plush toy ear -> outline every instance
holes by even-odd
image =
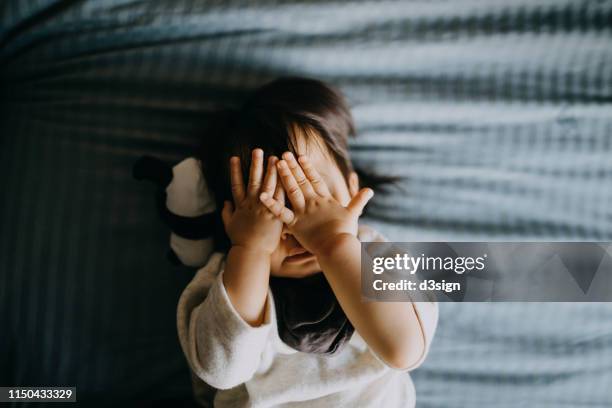
[[[134,163],[133,170],[133,177],[138,180],[147,180],[153,182],[159,187],[164,187],[168,185],[172,179],[173,176],[172,169],[168,164],[156,158],[149,156],[143,156]]]
[[[168,258],[172,263],[196,267],[203,266],[212,252],[214,245],[212,237],[215,225],[215,204],[203,178],[199,161],[193,158],[187,158],[172,168],[163,161],[146,155],[136,162],[133,169],[133,174],[136,179],[153,181],[158,187],[157,199],[158,209],[161,217],[171,230]]]

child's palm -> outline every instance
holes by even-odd
[[[263,152],[256,148],[253,152],[248,185],[245,191],[239,157],[235,157],[230,160],[232,191],[235,207],[231,202],[226,201],[222,212],[222,216],[225,229],[233,245],[241,246],[247,248],[272,253],[278,245],[282,228],[282,222],[277,218],[259,201],[258,197],[261,193],[274,194],[275,199],[284,202],[284,196],[281,188],[277,188],[277,174],[275,164],[278,159],[273,156],[269,158],[267,171],[262,184],[263,168]]]
[[[301,244],[309,251],[316,254],[325,249],[325,245],[329,245],[342,234],[356,235],[359,216],[374,192],[369,189],[362,189],[353,198],[347,207],[343,207],[331,194],[327,186],[306,156],[301,156],[299,165],[291,153],[284,155],[285,160],[279,162],[279,173],[282,184],[292,205],[293,211],[285,207],[283,203],[266,193],[261,194],[260,198],[270,211],[283,221]]]
[[[265,208],[257,208],[251,200],[242,203],[233,211],[232,206],[228,201],[223,211],[229,213],[229,217],[224,217],[224,223],[226,231],[233,245],[237,245],[254,249],[258,249],[270,253],[277,247],[282,229],[282,222],[279,220]]]
[[[343,206],[331,196],[329,197],[318,197],[311,200],[307,205],[304,211],[294,215],[294,219],[293,223],[289,225],[289,229],[294,233],[301,244],[309,251],[313,253],[320,253],[320,246],[324,245],[327,240],[343,233],[347,233],[353,235],[357,234],[358,218],[359,214],[352,212]]]

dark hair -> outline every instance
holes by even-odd
[[[279,156],[286,151],[296,152],[296,146],[291,130],[296,125],[304,134],[313,135],[309,130],[314,130],[320,142],[324,143],[347,181],[351,171],[357,172],[362,187],[369,187],[376,191],[382,191],[384,186],[396,182],[398,177],[378,175],[366,170],[354,168],[350,159],[348,141],[348,137],[355,137],[355,127],[348,105],[340,92],[319,80],[297,77],[283,77],[264,85],[253,92],[239,109],[223,109],[214,113],[204,135],[197,156],[201,160],[203,173],[209,188],[214,196],[217,208],[222,209],[224,200],[231,200],[231,194],[229,168],[229,158],[235,155],[240,157],[245,183],[248,179],[248,172],[252,150],[258,147],[263,149],[265,156],[274,155]],[[218,224],[215,240],[222,247],[227,247],[227,240],[222,225]]]

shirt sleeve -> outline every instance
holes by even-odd
[[[178,316],[178,328],[181,345],[191,368],[195,375],[213,387],[220,389],[232,388],[249,380],[258,369],[262,355],[268,341],[271,330],[275,330],[275,321],[270,292],[266,300],[263,325],[252,327],[238,314],[230,300],[223,284],[223,271],[220,267],[221,271],[213,279],[205,276],[207,271],[200,271],[184,291],[179,301]],[[207,291],[206,281],[211,284]],[[212,258],[211,262],[218,261]]]

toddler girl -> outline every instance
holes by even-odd
[[[360,241],[384,241],[383,237],[371,228],[358,223],[362,211],[377,188],[390,179],[353,169],[348,153],[348,137],[355,134],[350,112],[341,94],[320,81],[302,78],[283,78],[258,89],[239,110],[219,112],[210,128],[200,154],[204,177],[221,211],[215,235],[216,250],[182,294],[178,307],[178,329],[181,345],[194,375],[196,397],[205,404],[205,383],[215,388],[214,407],[266,407],[283,406],[318,407],[409,407],[415,405],[415,391],[408,372],[423,362],[435,331],[438,315],[436,303],[362,302],[360,276]],[[371,188],[359,188],[360,179]]]

